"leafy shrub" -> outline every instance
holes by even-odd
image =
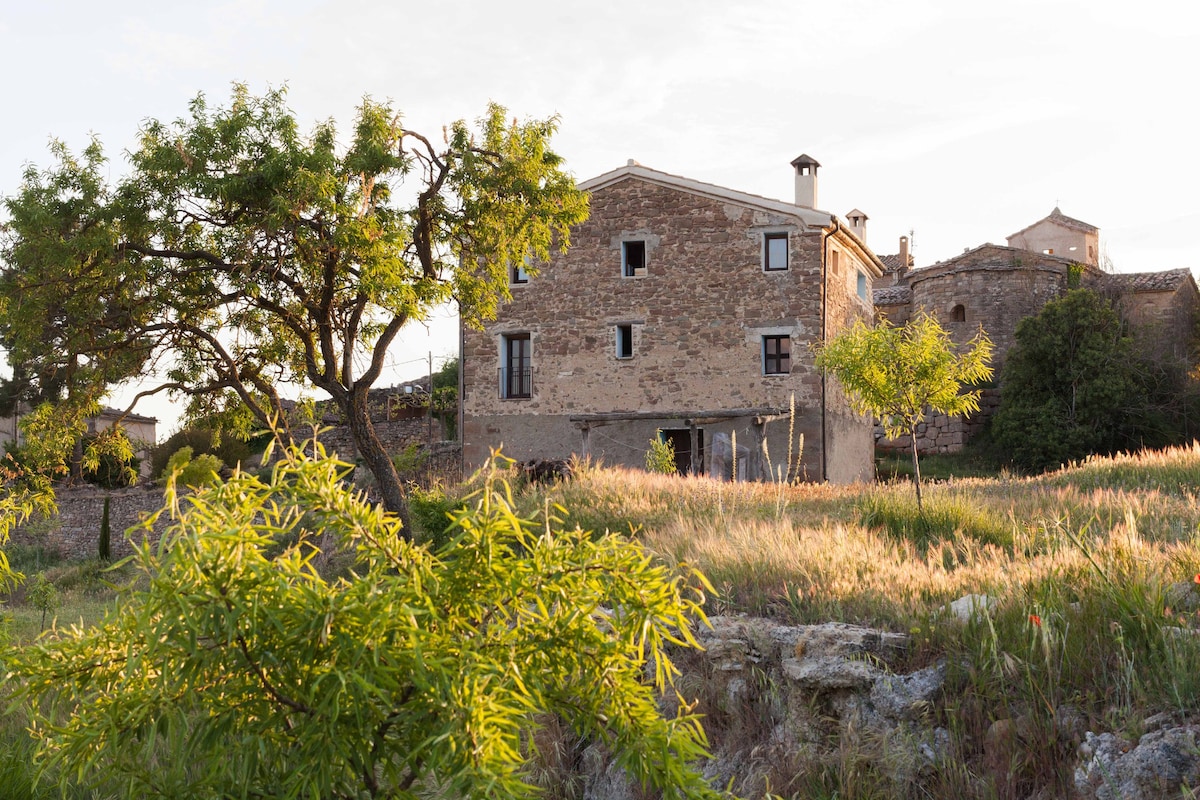
[[[413,534],[415,541],[427,543],[435,550],[440,550],[448,541],[448,531],[451,527],[452,513],[463,506],[462,500],[448,496],[439,488],[424,489],[415,485],[409,494],[410,518],[414,529]]]
[[[658,435],[650,440],[648,449],[645,455],[645,462],[647,471],[659,474],[675,474],[677,470],[674,443],[661,437],[661,430]]]
[[[166,474],[166,467],[169,457],[184,447],[191,447],[194,455],[213,454],[223,463],[232,466],[248,461],[252,455],[262,451],[267,439],[258,437],[245,441],[229,434],[223,434],[215,443],[213,430],[203,427],[189,427],[177,432],[155,448],[151,456],[150,474],[157,477]]]
[[[131,454],[125,457],[108,449],[101,448],[96,454],[97,463],[89,469],[85,464],[82,475],[85,481],[106,489],[114,489],[127,487],[133,484],[136,480],[141,463],[141,459]],[[84,438],[83,446],[85,450],[97,442],[97,436],[88,436]]]
[[[1037,315],[1022,320],[1015,331],[1016,343],[1007,355],[1002,384],[1001,406],[992,422],[992,436],[1016,466],[1038,471],[1079,460],[1091,454],[1110,454],[1139,444],[1151,415],[1146,414],[1146,391],[1136,372],[1133,345],[1115,308],[1095,291],[1076,288],[1057,300],[1047,303]]]
[[[673,796],[712,800],[722,797],[689,764],[704,755],[704,732],[688,706],[660,710],[675,671],[668,648],[697,646],[690,630],[709,585],[696,571],[659,565],[639,544],[620,536],[597,536],[516,515],[505,487],[492,485],[455,513],[454,530],[465,545],[435,554],[404,539],[397,517],[367,503],[341,483],[349,465],[292,452],[268,485],[245,473],[193,495],[164,535],[165,547],[140,549],[135,562],[147,578],[99,628],[72,630],[11,655],[12,683],[28,702],[46,769],[123,786],[122,794],[147,798],[189,796],[351,797],[408,795],[409,786],[433,787],[444,796],[534,798],[524,747],[549,717],[559,716],[580,736],[607,743],[631,778]],[[303,523],[340,539],[358,554],[355,568],[346,579],[329,582],[313,567],[314,546],[306,535],[274,559],[265,551]],[[148,771],[146,756],[159,751],[187,757],[157,759]]]
[[[215,455],[205,454],[192,458],[192,447],[185,446],[177,451],[168,459],[164,475],[176,474],[176,480],[180,485],[195,488],[213,485],[219,482],[219,472],[223,465]]]

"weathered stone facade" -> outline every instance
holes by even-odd
[[[876,257],[831,214],[730,190],[631,165],[582,184],[591,196],[591,218],[571,231],[572,247],[523,283],[515,284],[496,321],[482,331],[466,330],[463,337],[463,446],[467,467],[481,463],[493,446],[520,460],[586,455],[611,464],[642,465],[649,441],[658,430],[675,431],[690,450],[691,428],[703,453],[717,434],[736,435],[740,447],[763,435],[773,469],[786,461],[788,420],[778,418],[763,430],[762,423],[796,402],[795,433],[805,438],[799,473],[810,478],[851,481],[871,475],[871,429],[814,367],[811,346],[871,313],[870,288],[883,268]]]

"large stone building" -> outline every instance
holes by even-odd
[[[871,421],[851,412],[837,387],[814,367],[811,347],[872,314],[871,292],[884,267],[864,243],[866,215],[852,211],[850,225],[817,208],[817,162],[803,155],[795,161],[796,202],[769,199],[653,170],[634,162],[581,184],[591,197],[591,217],[572,231],[572,247],[530,277],[520,265],[512,269],[512,298],[485,329],[463,331],[463,448],[467,468],[481,464],[495,446],[518,460],[588,456],[609,464],[642,465],[649,442],[659,431],[675,445],[678,464],[684,472],[729,473],[732,440],[736,437],[739,475],[757,478],[787,470],[789,423],[785,416],[794,398],[794,433],[803,436],[803,454],[791,464],[794,475],[816,480],[852,481],[872,478],[873,442]]]
[[[936,317],[958,343],[966,341],[982,326],[995,345],[992,365],[998,379],[1007,353],[1014,343],[1017,324],[1075,285],[1094,289],[1112,298],[1143,349],[1157,358],[1187,358],[1200,301],[1195,280],[1188,269],[1114,275],[1098,268],[1099,228],[1066,216],[1056,207],[1048,216],[1008,237],[1008,246],[986,244],[925,268],[910,270],[905,240],[901,241],[902,259],[887,258],[888,274],[872,294],[877,314],[900,326],[921,310]],[[950,452],[959,449],[999,405],[999,391],[986,390],[981,401],[981,413],[968,420],[931,416],[920,430],[919,448],[926,452]],[[883,444],[908,448],[907,439]]]

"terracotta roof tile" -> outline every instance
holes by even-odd
[[[873,290],[873,301],[875,305],[896,305],[905,304],[911,302],[911,288],[904,286],[893,286]]]

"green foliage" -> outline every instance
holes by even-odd
[[[418,486],[413,486],[410,495],[411,522],[414,527],[414,537],[415,541],[429,545],[432,549],[439,550],[446,545],[449,540],[452,530],[453,513],[464,505],[463,501],[447,494],[438,487],[424,489]]]
[[[645,455],[645,464],[648,472],[660,474],[674,474],[678,471],[675,459],[676,455],[673,442],[663,439],[660,433],[651,439]]]
[[[965,499],[956,498],[943,494],[927,500],[919,508],[914,502],[886,493],[865,496],[858,504],[859,519],[865,527],[883,527],[895,539],[916,545],[921,552],[926,552],[932,545],[949,543],[946,567],[953,567],[956,559],[952,554],[955,541],[965,538],[979,543],[1008,547],[1013,543],[1013,526],[1011,521],[989,509]]]
[[[664,716],[658,702],[676,673],[667,647],[695,645],[691,630],[708,587],[698,572],[657,565],[639,545],[621,536],[598,536],[515,515],[505,486],[493,483],[454,514],[452,541],[436,554],[399,536],[398,519],[344,488],[348,466],[323,457],[311,460],[293,451],[276,466],[270,484],[241,472],[222,485],[194,493],[182,512],[173,496],[168,500],[173,518],[159,547],[141,546],[135,555],[146,588],[130,592],[114,615],[96,629],[74,629],[24,648],[10,661],[14,682],[31,702],[46,769],[120,787],[124,796],[353,797],[534,797],[523,750],[548,714],[559,717],[578,735],[605,742],[629,774],[673,797],[718,797],[689,763],[705,754],[700,722],[683,705]],[[336,581],[325,580],[314,567],[316,536],[333,536],[358,552],[355,569]],[[296,543],[271,559],[265,553],[288,535]]]
[[[568,247],[570,227],[587,217],[587,198],[549,147],[558,119],[512,122],[505,108],[492,104],[474,126],[460,120],[445,128],[441,145],[405,127],[393,106],[364,98],[349,136],[340,137],[331,120],[304,134],[281,89],[255,96],[239,84],[225,107],[212,107],[202,94],[191,101],[189,114],[171,122],[144,120],[127,177],[110,186],[105,156],[95,140],[78,159],[61,144],[53,145],[54,167],[27,169],[20,192],[4,201],[10,220],[0,276],[0,339],[23,377],[68,374],[74,394],[94,399],[113,383],[138,376],[190,398],[189,415],[196,419],[248,409],[261,424],[291,439],[279,384],[320,388],[339,407],[389,509],[403,509],[403,489],[371,425],[366,400],[385,363],[385,354],[403,327],[453,299],[467,325],[489,320],[508,291],[506,265],[531,255],[536,265],[549,259],[551,249]],[[169,350],[171,367],[164,375],[149,375],[144,367]]]
[[[992,422],[992,437],[1017,466],[1030,470],[1044,470],[1096,453],[1108,454],[1139,444],[1140,410],[1145,408],[1145,396],[1135,377],[1132,344],[1114,307],[1092,290],[1076,289],[1045,305],[1037,315],[1023,320],[1017,325],[1015,344],[1008,354],[1003,374],[1001,406]]]
[[[83,476],[86,481],[106,489],[124,488],[136,483],[141,460],[133,453],[132,444],[121,430],[114,434],[107,431],[99,435],[84,436],[83,445],[85,455]]]
[[[26,590],[26,601],[41,612],[41,629],[45,630],[45,622],[47,614],[58,610],[61,604],[61,599],[59,591],[55,584],[48,580],[45,573],[38,573]]]
[[[100,529],[98,541],[98,557],[103,562],[111,561],[111,531],[110,512],[111,498],[106,496],[104,499]]]
[[[163,476],[174,476],[175,481],[187,487],[196,488],[213,485],[220,481],[219,473],[223,465],[215,455],[207,454],[193,457],[191,448],[186,446],[177,451],[169,457]]]
[[[247,461],[254,454],[261,451],[269,437],[262,435],[255,436],[247,440],[224,430],[215,430],[206,423],[190,426],[178,431],[156,447],[151,456],[150,474],[157,477],[164,475],[169,457],[184,446],[191,447],[193,455],[211,454],[217,456],[223,463],[232,467]]]
[[[915,430],[928,411],[957,417],[978,410],[979,391],[963,391],[964,387],[990,379],[992,371],[988,365],[993,345],[983,330],[961,348],[956,347],[949,335],[932,316],[923,313],[902,327],[894,327],[885,318],[871,328],[858,319],[853,327],[830,340],[818,349],[816,365],[834,376],[846,391],[851,405],[858,413],[874,415],[890,439],[905,435],[911,436],[915,485],[919,507],[921,503],[920,471]]]
[[[428,460],[428,451],[417,442],[412,442],[392,457],[397,473],[404,477],[410,477],[421,469]]]

